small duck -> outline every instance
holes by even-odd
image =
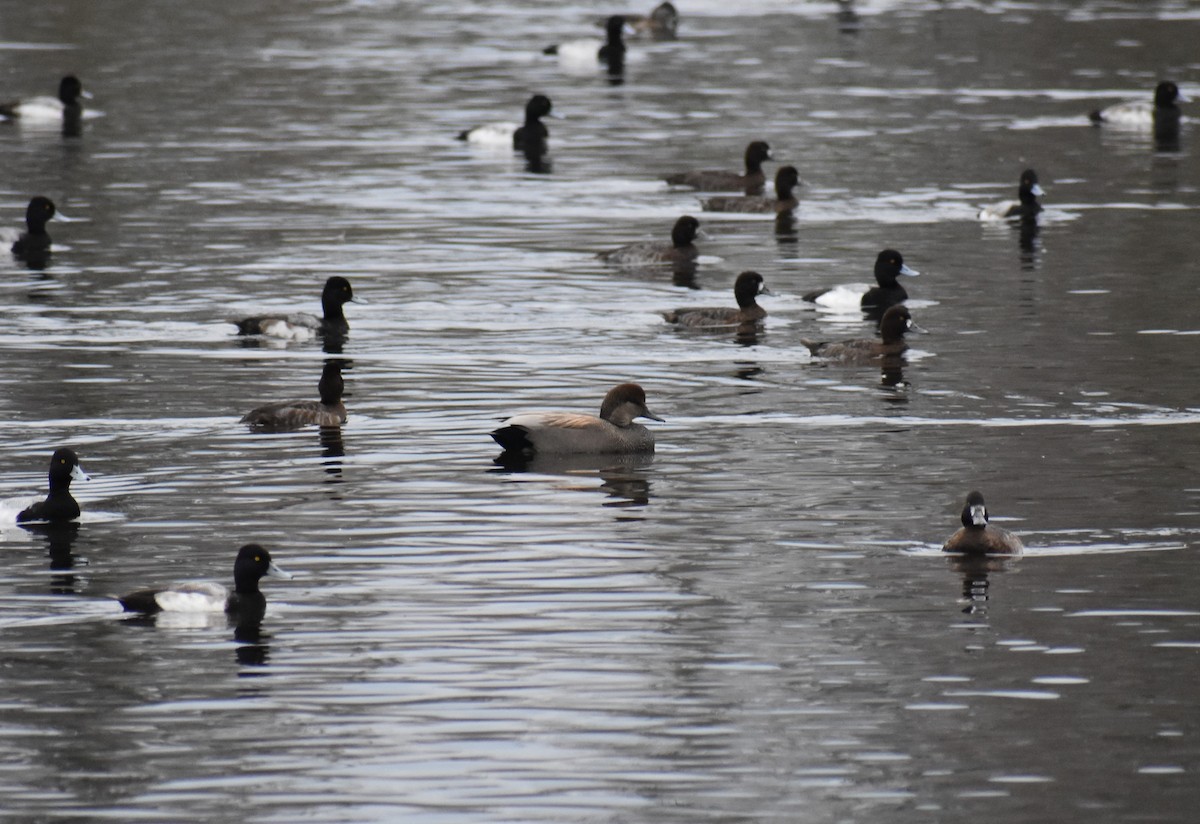
[[[827,307],[851,309],[857,306],[877,320],[890,307],[908,300],[907,292],[898,282],[898,276],[916,277],[920,273],[906,265],[900,252],[893,249],[885,249],[878,254],[874,266],[874,275],[878,285],[865,290],[863,284],[856,284],[824,288],[810,292],[802,296],[803,300]]]
[[[759,322],[767,316],[767,311],[756,303],[756,296],[772,294],[767,288],[761,275],[753,270],[740,273],[735,281],[734,290],[737,308],[727,307],[686,307],[660,313],[667,322],[693,328],[734,326]]]
[[[647,35],[657,40],[675,39],[677,30],[679,17],[676,7],[671,2],[662,2],[653,9],[649,15],[629,14],[622,15],[627,23],[637,35]]]
[[[1180,92],[1177,85],[1170,81],[1161,81],[1156,86],[1153,103],[1143,100],[1129,101],[1093,111],[1088,116],[1094,124],[1109,124],[1121,127],[1161,130],[1178,129],[1182,113],[1177,103],[1189,101]]]
[[[989,518],[984,498],[980,492],[972,491],[967,497],[961,516],[962,527],[953,534],[944,544],[942,551],[974,555],[1022,555],[1024,548],[1022,542],[1017,536],[1007,530],[988,524]]]
[[[1018,200],[1003,201],[983,207],[978,215],[979,220],[991,221],[1012,218],[1031,219],[1044,210],[1036,198],[1045,194],[1039,184],[1036,171],[1031,168],[1022,172],[1019,182]]]
[[[590,63],[603,63],[611,66],[623,64],[626,46],[623,40],[623,34],[627,24],[625,18],[620,15],[613,15],[607,18],[605,25],[606,39],[602,42],[593,38],[585,38],[547,47],[543,50],[544,54],[558,56],[561,63],[581,66]]]
[[[92,96],[83,90],[82,84],[76,76],[69,75],[61,78],[57,97],[42,96],[0,104],[0,115],[15,120],[48,122],[63,120],[72,116],[78,118],[82,112],[81,98],[88,99]]]
[[[504,421],[504,425],[490,433],[506,454],[515,454],[529,459],[536,454],[547,455],[614,453],[653,453],[655,446],[653,434],[644,426],[633,422],[640,417],[662,422],[664,420],[647,409],[644,388],[634,383],[623,383],[610,390],[603,400],[599,417],[581,413],[548,412],[519,414]]]
[[[52,240],[46,230],[46,224],[57,215],[56,206],[49,198],[38,196],[31,199],[26,209],[26,231],[17,233],[17,237],[12,238],[13,230],[5,229],[5,240],[12,240],[11,253],[23,259],[37,257],[44,257],[50,254]]]
[[[638,265],[668,263],[673,264],[693,264],[700,253],[693,243],[699,230],[699,221],[692,216],[684,215],[676,221],[671,234],[671,244],[652,242],[645,242],[633,244],[597,254],[598,259],[607,262],[628,265]]]
[[[552,103],[546,95],[536,94],[529,99],[525,108],[525,119],[523,125],[507,122],[499,122],[478,126],[461,132],[456,139],[477,145],[510,148],[520,151],[536,146],[543,146],[548,138],[548,129],[541,121],[542,117],[552,116]]]
[[[348,302],[364,303],[363,299],[356,299],[348,279],[340,276],[334,276],[327,279],[321,297],[323,317],[319,318],[309,313],[262,315],[228,321],[237,326],[239,335],[262,335],[290,340],[306,340],[315,336],[346,336],[350,330],[342,307]]]
[[[867,364],[882,358],[898,356],[909,348],[904,338],[906,332],[920,332],[925,331],[913,323],[909,310],[903,304],[889,307],[882,317],[879,329],[881,339],[855,339],[838,342],[817,342],[802,338],[802,342],[814,356],[850,364]]]
[[[711,212],[756,213],[777,214],[790,211],[799,204],[792,191],[801,184],[797,169],[793,166],[784,166],[777,170],[775,181],[776,198],[772,199],[764,196],[745,196],[741,197],[725,196],[710,198],[701,201],[703,210]]]
[[[339,362],[330,360],[325,363],[318,387],[321,401],[301,400],[268,404],[257,408],[246,414],[240,421],[259,431],[270,432],[283,432],[301,428],[308,425],[316,425],[322,427],[337,427],[346,422],[347,412],[342,400],[344,383]]]
[[[125,611],[146,614],[165,612],[260,614],[265,610],[266,599],[259,589],[259,582],[264,577],[291,579],[293,576],[274,564],[268,551],[258,544],[247,544],[240,548],[234,564],[234,591],[230,592],[226,586],[211,582],[189,582],[177,584],[169,588],[147,588],[122,596],[118,599]]]
[[[668,184],[686,186],[703,191],[740,191],[747,195],[762,195],[766,178],[762,168],[762,162],[772,159],[771,149],[766,141],[752,141],[746,148],[744,156],[745,173],[720,170],[706,170],[692,171],[673,174],[663,178]]]
[[[16,517],[16,523],[42,522],[55,523],[69,522],[79,518],[81,511],[79,505],[70,493],[69,488],[72,480],[86,481],[90,479],[81,466],[78,457],[74,451],[66,447],[55,450],[51,458],[49,472],[49,492],[45,500],[35,503],[21,511]]]

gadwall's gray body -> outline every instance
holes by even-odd
[[[635,418],[642,417],[658,421],[664,420],[647,409],[645,391],[637,384],[626,383],[614,387],[604,398],[599,417],[581,413],[551,412],[536,412],[519,414],[506,420],[503,426],[492,432],[491,436],[505,451],[530,457],[536,454],[640,453],[653,451],[655,447],[653,435],[646,427],[633,422]]]

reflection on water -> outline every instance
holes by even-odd
[[[1087,110],[1152,86],[1164,66],[1195,91],[1195,16],[1180,3],[940,3],[685,3],[677,39],[631,38],[626,60],[571,73],[537,51],[549,33],[589,33],[596,8],[523,3],[190,5],[161,16],[134,0],[116,16],[56,2],[6,8],[8,76],[13,88],[40,88],[68,57],[93,84],[107,115],[60,130],[0,124],[5,226],[42,192],[75,217],[40,270],[4,256],[0,427],[11,472],[0,477],[0,511],[45,481],[30,459],[65,441],[85,447],[97,479],[79,491],[82,521],[50,532],[0,525],[0,643],[6,811],[15,819],[223,820],[396,821],[989,820],[1074,819],[1190,821],[1198,798],[1191,767],[1200,761],[1190,670],[1200,634],[1192,590],[1198,529],[1194,294],[1199,176],[1192,121],[1175,136],[1092,127]],[[662,184],[667,171],[727,166],[729,148],[762,137],[807,180],[800,206],[784,215],[707,217],[700,258],[679,266],[624,268],[597,261],[596,252],[662,233],[701,196]],[[597,389],[633,379],[648,388],[661,415],[655,456],[497,464],[487,433],[510,407],[579,408]],[[863,281],[862,262],[882,248],[903,248],[922,272],[908,305],[929,332],[904,357],[851,369],[812,364],[800,340],[872,337],[863,313],[817,312],[799,296],[827,284]],[[300,578],[255,617],[124,619],[111,597],[152,581],[225,578],[231,541],[267,543]],[[367,297],[346,336],[277,344],[235,336],[224,322],[252,292],[295,307],[337,273]],[[1035,546],[1019,563],[968,565],[934,550],[973,487],[996,489]],[[352,388],[346,425],[254,438],[236,419],[257,402],[297,396],[326,359],[340,361]],[[553,150],[475,152],[449,137],[536,92],[555,99]],[[689,334],[666,327],[657,311],[687,302],[724,305],[734,276],[758,270],[776,292],[763,325]],[[1052,169],[1056,185],[1039,220],[980,224],[977,204],[1010,195],[1014,168]]]

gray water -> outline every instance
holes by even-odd
[[[857,28],[840,25],[832,3],[682,1],[679,41],[633,43],[623,78],[565,73],[540,47],[586,34],[611,4],[88,2],[4,3],[0,32],[1,97],[48,92],[71,70],[96,94],[79,136],[0,123],[0,215],[15,227],[31,194],[50,195],[73,222],[50,224],[56,250],[44,271],[0,255],[0,399],[5,519],[44,486],[49,452],[71,444],[94,479],[72,487],[85,512],[77,532],[50,538],[10,526],[0,528],[0,804],[11,820],[556,822],[1193,821],[1200,796],[1197,569],[1200,498],[1197,396],[1200,169],[1194,120],[1176,146],[1087,123],[1087,110],[1149,92],[1161,76],[1200,97],[1200,6],[1186,2],[879,2],[862,5]],[[237,418],[266,401],[313,397],[324,354],[318,342],[270,346],[239,341],[225,318],[265,308],[313,311],[326,276],[345,273],[368,303],[348,305],[348,421],[340,436],[250,434]],[[556,462],[503,471],[487,431],[510,412],[532,408],[595,410],[608,387],[636,379],[662,417],[652,461]],[[875,253],[890,245],[922,274],[908,284],[919,336],[901,376],[813,362],[799,339],[870,335],[860,319],[816,311],[798,297],[814,287],[869,279]],[[261,625],[123,618],[112,597],[140,585],[193,578],[227,581],[237,546],[262,542],[295,580],[264,582],[270,607]],[[807,182],[794,223],[700,213],[696,195],[656,182],[670,170],[737,166],[746,141],[763,137]],[[729,305],[734,275],[755,268],[777,295],[757,336],[679,333],[655,313],[678,305]],[[463,127],[516,116],[534,90],[555,100],[548,170],[452,140]],[[994,520],[1025,538],[1025,558],[967,570],[938,553],[970,488],[985,491]],[[682,213],[698,213],[707,234],[695,282],[604,265],[593,253],[629,242],[664,238]],[[1039,170],[1047,208],[1036,231],[975,221],[979,205],[1011,196],[1026,165]]]

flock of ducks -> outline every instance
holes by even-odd
[[[621,383],[605,394],[599,413],[531,412],[512,416],[490,434],[507,456],[649,453],[655,449],[653,433],[637,419],[664,420],[649,409],[644,389],[635,383]],[[905,333],[920,331],[905,304],[907,293],[897,278],[918,275],[895,249],[880,251],[873,270],[878,285],[865,292],[835,286],[810,292],[802,299],[821,305],[854,305],[878,324],[879,338],[829,342],[801,340],[815,357],[857,364],[887,363],[905,353]],[[743,171],[700,170],[675,173],[664,178],[668,184],[706,192],[739,192],[701,200],[704,212],[787,214],[799,204],[795,190],[802,184],[795,166],[780,166],[774,177],[774,197],[765,194],[764,161],[773,160],[769,143],[755,139],[745,147]],[[147,614],[166,611],[262,612],[265,603],[258,584],[263,577],[291,577],[272,562],[269,552],[255,543],[241,547],[234,564],[234,590],[205,582],[136,591],[118,599],[126,611]],[[321,294],[322,314],[267,314],[231,320],[240,335],[261,335],[291,340],[343,341],[350,332],[343,305],[357,300],[346,277],[329,277]],[[261,405],[240,420],[256,431],[284,431],[305,426],[338,427],[347,420],[341,362],[327,360],[318,385],[319,400],[291,401]],[[627,51],[622,36],[628,30],[663,38],[674,37],[679,17],[672,3],[663,2],[648,15],[614,15],[603,21],[606,38],[563,43],[544,50],[564,61],[589,61],[619,75]],[[756,298],[770,293],[761,275],[749,270],[738,275],[734,284],[735,307],[686,307],[660,313],[666,322],[690,328],[755,326],[768,315]],[[507,147],[536,159],[546,152],[549,132],[542,119],[554,115],[551,100],[543,94],[529,98],[522,123],[495,123],[464,130],[456,137],[469,143]],[[1186,101],[1173,81],[1157,85],[1153,100],[1123,103],[1089,113],[1093,122],[1152,130],[1158,139],[1177,137],[1181,118],[1178,103]],[[64,524],[79,518],[81,509],[69,491],[72,480],[88,480],[75,451],[60,447],[51,455],[48,496],[18,513],[17,524]],[[962,527],[945,542],[943,550],[973,556],[1018,555],[1024,550],[1018,536],[990,524],[982,493],[971,491],[961,512]],[[683,215],[673,225],[669,242],[640,242],[598,254],[599,260],[620,265],[694,266],[699,253],[694,243],[701,226],[695,216]],[[10,120],[61,120],[67,135],[83,114],[82,100],[90,97],[76,76],[63,77],[57,96],[0,104],[0,117]],[[11,240],[11,253],[33,265],[49,256],[52,244],[45,225],[58,215],[54,202],[38,195],[28,203],[24,230]],[[1035,221],[1042,208],[1037,198],[1043,195],[1035,169],[1026,169],[1020,176],[1016,198],[981,209],[979,219]]]

